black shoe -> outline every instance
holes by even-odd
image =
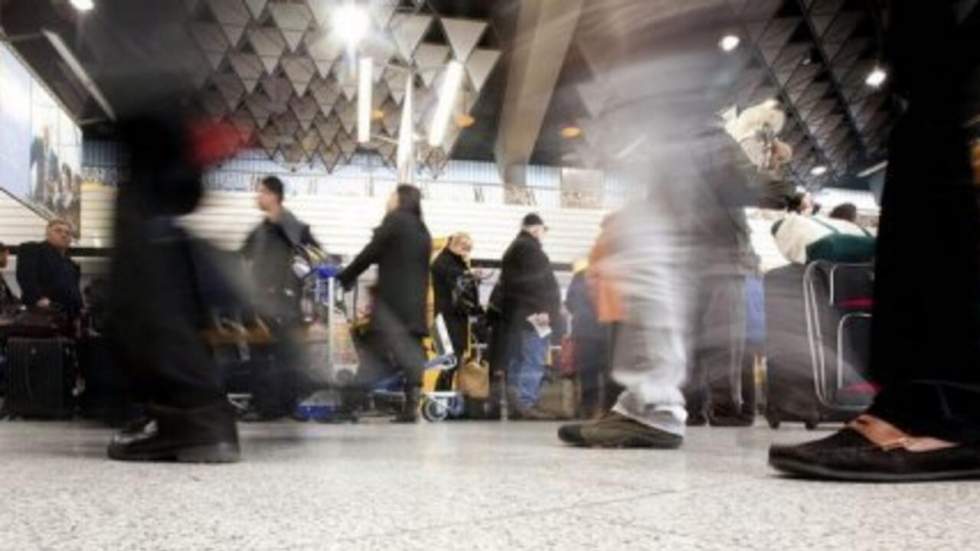
[[[620,448],[650,448],[671,449],[678,448],[683,442],[682,436],[671,433],[645,425],[615,412],[610,412],[599,420],[585,423],[571,424],[561,426],[558,432],[559,439],[568,444],[585,447]]]
[[[793,446],[772,446],[769,451],[769,465],[781,472],[807,478],[852,481],[887,482],[928,481],[973,478],[980,478],[980,445],[963,445],[929,452],[911,452],[903,448],[885,449],[871,442],[858,432],[850,428],[846,428],[824,439]]]
[[[223,403],[192,409],[184,409],[152,405],[147,407],[147,418],[136,421],[115,435],[108,448],[108,455],[111,459],[129,461],[171,461],[195,463],[220,463],[237,462],[240,458],[237,430],[233,412],[229,404]]]
[[[692,427],[700,427],[708,425],[708,419],[706,415],[702,414],[690,414],[690,412],[686,421],[686,425]]]
[[[754,416],[741,414],[736,415],[710,415],[707,420],[711,426],[718,427],[751,427],[754,423]]]
[[[411,387],[405,389],[405,400],[401,412],[391,421],[394,423],[413,424],[418,422],[421,396],[421,391],[420,387]]]

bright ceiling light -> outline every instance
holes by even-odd
[[[402,106],[396,156],[399,184],[405,184],[414,182],[414,159],[415,155],[414,144],[414,126],[413,122],[414,98],[414,83],[413,76],[410,72],[406,78],[405,95]]]
[[[455,121],[456,125],[462,128],[469,128],[475,124],[475,118],[471,115],[467,113],[456,114]]]
[[[819,165],[812,168],[810,172],[811,176],[820,176],[826,173],[828,169],[823,165]]]
[[[71,5],[77,10],[83,12],[92,10],[94,8],[94,4],[93,0],[70,0]]]
[[[448,63],[439,93],[437,106],[429,129],[428,144],[432,147],[439,147],[443,144],[453,110],[461,87],[464,74],[464,65],[458,61],[454,60]]]
[[[349,0],[341,6],[337,8],[332,19],[333,26],[338,36],[349,49],[354,49],[367,34],[370,29],[370,19],[369,15],[365,9],[359,6],[354,2]]]
[[[373,60],[369,57],[364,57],[359,60],[358,66],[357,123],[357,139],[358,143],[364,144],[370,141],[371,137],[372,103],[373,81]]]
[[[868,75],[865,82],[868,86],[876,88],[881,86],[887,78],[887,72],[883,68],[876,66]]]
[[[725,35],[719,42],[719,46],[722,50],[726,52],[730,52],[734,50],[739,46],[741,41],[739,37],[736,35],[729,34],[731,35]]]
[[[583,134],[583,130],[577,126],[570,125],[564,127],[560,130],[560,134],[562,138],[567,139],[574,139],[579,137]]]

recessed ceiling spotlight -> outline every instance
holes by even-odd
[[[823,165],[819,165],[812,168],[810,172],[811,176],[821,176],[827,172],[827,167]]]
[[[873,70],[868,75],[865,82],[868,86],[876,88],[881,86],[887,78],[887,72],[882,68],[876,65]]]
[[[580,127],[570,125],[562,128],[560,132],[561,137],[565,139],[575,139],[581,136],[584,133]]]
[[[71,5],[77,10],[83,12],[92,10],[94,8],[94,4],[93,0],[70,0]]]
[[[733,34],[729,34],[722,37],[718,44],[721,49],[726,52],[730,52],[735,50],[740,44],[741,40],[738,36]]]
[[[352,1],[349,1],[344,4],[336,8],[333,18],[334,28],[337,35],[349,49],[354,49],[368,33],[370,29],[370,16],[364,8]]]

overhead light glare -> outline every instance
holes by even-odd
[[[428,144],[432,147],[439,147],[443,144],[450,120],[453,108],[456,104],[458,95],[461,87],[464,74],[463,64],[456,60],[448,62],[442,84],[440,88],[437,106],[429,129]]]
[[[341,6],[337,8],[332,19],[333,25],[338,37],[342,40],[349,50],[355,49],[360,42],[367,34],[370,28],[370,17],[366,10],[362,7],[358,6],[354,1],[349,0]]]
[[[812,168],[810,172],[811,176],[821,176],[825,174],[828,170],[826,166],[822,165],[819,165]]]
[[[371,137],[372,103],[373,81],[373,60],[369,57],[364,57],[359,60],[358,66],[357,123],[357,139],[358,143],[364,144],[370,141]]]
[[[455,121],[457,126],[461,128],[469,128],[475,124],[475,119],[472,115],[463,113],[465,114],[460,114],[455,117]]]
[[[566,126],[561,129],[560,134],[562,138],[567,139],[574,139],[579,137],[583,134],[583,130],[577,126]]]
[[[82,12],[86,12],[94,9],[94,4],[93,0],[70,0],[71,5],[77,10]]]
[[[887,78],[887,72],[883,68],[876,66],[868,75],[865,82],[869,87],[878,88],[883,84]]]
[[[741,39],[736,35],[731,34],[723,36],[719,42],[719,46],[723,51],[727,52],[731,52],[735,50],[740,45]]]

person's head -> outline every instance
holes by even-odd
[[[845,220],[850,222],[857,223],[858,219],[858,210],[855,204],[849,203],[843,203],[834,208],[829,215],[830,218]]]
[[[56,249],[63,252],[68,250],[71,244],[72,238],[72,227],[66,220],[60,219],[53,219],[47,224],[46,233],[46,242]]]
[[[803,193],[799,193],[789,198],[787,202],[787,210],[798,214],[807,215],[814,214],[814,203],[810,194],[805,192]]]
[[[537,213],[529,213],[522,219],[522,230],[530,234],[538,240],[542,240],[547,233],[548,229],[543,220]]]
[[[451,236],[447,245],[448,249],[455,254],[463,258],[469,258],[473,248],[473,242],[471,236],[464,232],[459,232]]]
[[[4,243],[0,242],[0,269],[6,268],[8,264],[8,255],[9,251],[7,246]]]
[[[284,184],[280,179],[274,176],[267,176],[261,180],[258,187],[257,202],[259,209],[266,213],[274,212],[281,208],[284,198]]]
[[[419,218],[422,218],[421,200],[422,200],[421,191],[417,187],[401,183],[389,197],[386,207],[388,213],[399,211],[406,212],[414,215]]]

